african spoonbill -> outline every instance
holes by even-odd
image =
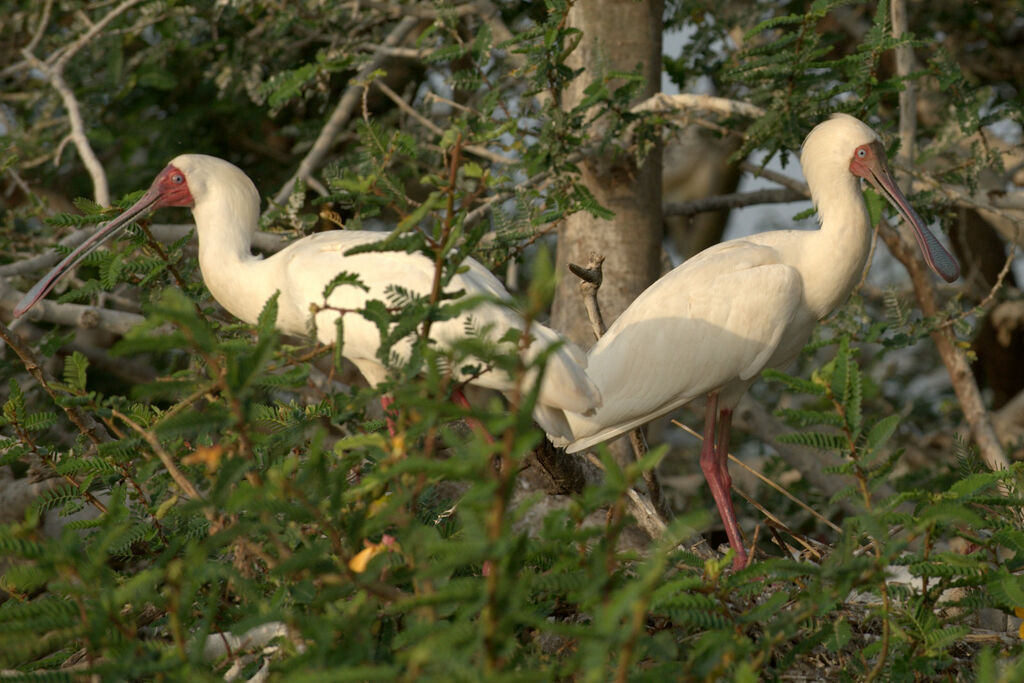
[[[254,324],[268,299],[279,290],[277,327],[288,334],[307,335],[314,321],[319,341],[329,345],[335,342],[337,310],[358,311],[371,299],[386,300],[385,289],[392,284],[421,296],[431,293],[436,265],[425,255],[388,251],[345,254],[351,248],[382,240],[383,233],[339,230],[319,233],[298,240],[267,259],[250,253],[251,239],[258,225],[260,199],[254,183],[238,168],[225,160],[205,155],[187,154],[172,159],[135,204],[92,235],[27,292],[13,313],[19,317],[48,293],[62,275],[103,242],[142,215],[162,207],[191,207],[196,225],[201,276],[214,298],[235,317]],[[535,420],[550,434],[567,434],[564,411],[589,414],[600,401],[600,395],[584,371],[585,355],[548,327],[535,323],[529,328],[530,342],[523,355],[527,363],[553,344],[560,344],[548,359],[534,413]],[[465,335],[468,326],[482,331],[495,342],[511,329],[523,331],[522,316],[494,301],[485,301],[456,317],[432,323],[429,336],[444,349]],[[343,353],[374,387],[386,378],[387,370],[377,356],[381,338],[377,326],[358,313],[345,314],[343,329]],[[446,290],[499,299],[510,298],[499,280],[475,259],[466,258],[463,271],[454,276]],[[458,380],[505,392],[513,390],[514,380],[498,369],[490,369],[471,377],[455,373]],[[310,304],[323,304],[324,287],[342,271],[357,274],[368,291],[347,284],[335,288],[323,309],[311,320]],[[412,342],[407,338],[394,346],[391,353],[407,358]]]
[[[816,323],[843,304],[860,279],[868,257],[872,230],[859,181],[868,180],[909,222],[930,267],[946,281],[955,281],[960,267],[912,209],[894,181],[880,140],[873,130],[853,116],[837,114],[817,126],[805,137],[800,160],[820,222],[820,230],[777,230],[728,241],[703,250],[661,278],[638,296],[588,353],[587,373],[602,393],[602,404],[591,416],[567,413],[572,434],[567,450],[574,453],[613,438],[696,399],[706,398],[704,438],[700,462],[735,553],[734,568],[745,566],[747,558],[733,508],[727,458],[732,411],[743,394],[765,368],[784,368],[798,356]]]

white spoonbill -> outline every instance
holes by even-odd
[[[191,207],[195,221],[199,245],[199,264],[203,279],[214,298],[235,317],[254,324],[268,299],[279,290],[277,327],[288,334],[307,335],[314,321],[320,342],[335,343],[337,310],[354,311],[345,315],[343,329],[343,355],[354,363],[371,385],[378,385],[387,374],[377,355],[381,340],[377,326],[356,312],[372,299],[386,300],[385,289],[392,284],[422,296],[431,293],[436,265],[422,254],[375,252],[345,255],[351,248],[382,240],[383,234],[365,231],[331,231],[303,237],[267,259],[251,254],[251,239],[258,225],[260,197],[253,183],[241,170],[229,162],[208,155],[188,154],[173,158],[134,205],[92,235],[27,292],[13,312],[18,317],[48,293],[61,276],[95,248],[144,213],[163,207]],[[549,433],[567,435],[564,411],[588,414],[600,403],[600,394],[584,372],[585,355],[551,329],[534,322],[529,329],[531,340],[523,355],[527,363],[554,344],[560,344],[548,359],[534,413],[535,420]],[[429,336],[444,349],[467,334],[467,326],[484,332],[495,342],[511,329],[524,330],[524,321],[515,311],[491,301],[485,301],[457,317],[432,323]],[[446,291],[508,299],[509,295],[498,279],[471,257],[462,263],[467,269],[453,277]],[[512,391],[514,382],[505,372],[492,369],[469,378],[457,372],[457,379],[504,392]],[[311,316],[311,304],[324,305],[324,287],[343,271],[357,274],[369,291],[349,285],[336,286],[326,303],[331,307]],[[406,358],[412,342],[407,338],[393,347],[392,352]]]
[[[698,398],[707,398],[704,434],[700,462],[735,553],[734,568],[745,566],[747,558],[732,505],[727,460],[731,414],[739,399],[764,368],[783,368],[797,357],[816,323],[842,304],[858,282],[868,257],[872,230],[859,182],[866,179],[899,210],[913,229],[930,268],[947,281],[958,279],[959,267],[910,206],[891,176],[880,139],[871,128],[852,116],[839,113],[814,128],[804,141],[800,160],[820,222],[819,231],[778,230],[724,242],[702,251],[661,278],[637,297],[588,353],[588,374],[602,393],[602,404],[591,416],[567,414],[573,436],[566,450],[574,453],[608,440]]]

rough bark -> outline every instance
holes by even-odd
[[[638,169],[630,154],[588,160],[580,166],[583,181],[601,204],[616,214],[613,220],[601,220],[583,212],[572,216],[559,229],[558,262],[561,269],[569,262],[585,263],[592,250],[605,255],[605,283],[600,292],[600,306],[608,322],[613,321],[631,301],[659,275],[662,225],[661,209],[661,152],[657,148]],[[581,101],[585,88],[604,71],[631,71],[641,64],[648,85],[642,99],[654,94],[660,85],[663,0],[590,0],[575,4],[569,15],[569,24],[583,31],[582,41],[570,57],[569,66],[585,69],[564,94],[564,106],[571,108]],[[593,344],[594,339],[586,313],[580,299],[576,279],[565,272],[558,285],[552,315],[552,324],[586,349]]]

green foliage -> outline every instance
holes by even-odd
[[[997,607],[1012,613],[1024,598],[1021,581],[1007,568],[1020,566],[1024,541],[1017,517],[1021,499],[1007,493],[1014,490],[1024,469],[1019,463],[1005,472],[973,472],[941,488],[909,487],[887,497],[875,493],[891,483],[892,472],[902,451],[889,445],[901,424],[898,414],[866,421],[863,409],[865,379],[848,336],[835,338],[835,357],[814,374],[815,382],[807,383],[774,371],[769,377],[793,390],[802,387],[815,409],[781,409],[780,415],[803,431],[782,435],[778,440],[840,454],[845,462],[834,471],[851,479],[854,485],[835,497],[855,501],[860,513],[844,518],[845,541],[836,547],[823,566],[842,571],[858,569],[875,573],[859,589],[876,595],[876,617],[882,620],[883,635],[890,649],[893,671],[923,667],[936,676],[953,664],[955,652],[970,627],[943,609]],[[974,546],[970,553],[946,551],[952,539]],[[884,580],[901,567],[908,577],[895,582]],[[998,559],[1009,551],[1014,558],[1005,564]],[[868,552],[857,558],[851,552]],[[967,454],[972,463],[977,455]]]
[[[890,289],[877,310],[858,297],[815,335],[799,375],[764,373],[790,399],[779,413],[795,430],[778,441],[830,451],[843,461],[831,473],[849,486],[829,500],[797,483],[842,529],[825,528],[785,503],[768,507],[816,543],[806,557],[787,547],[777,526],[761,526],[755,565],[731,573],[728,558],[704,560],[685,548],[712,516],[699,505],[639,551],[627,543],[629,488],[666,456],[662,448],[624,469],[603,453],[604,480],[553,500],[521,482],[540,434],[530,419],[539,386],[514,347],[522,340],[470,322],[464,339],[443,350],[428,342],[427,328],[482,303],[443,293],[470,254],[497,268],[520,260],[532,276],[516,307],[529,322],[548,310],[558,267],[550,261],[544,234],[572,211],[615,218],[578,179],[584,153],[609,159],[650,154],[658,118],[632,114],[640,73],[603,70],[574,110],[560,109],[563,92],[577,75],[564,60],[585,36],[565,24],[569,2],[495,3],[498,16],[518,33],[503,39],[466,4],[412,3],[400,7],[427,15],[419,29],[355,82],[401,19],[386,3],[270,3],[255,1],[223,3],[138,3],[84,41],[64,72],[113,188],[139,187],[178,152],[199,150],[238,162],[268,195],[285,182],[343,100],[356,103],[349,124],[331,132],[332,158],[317,176],[327,194],[313,197],[311,179],[266,208],[261,227],[281,231],[394,226],[381,243],[358,249],[425,254],[436,265],[439,288],[428,296],[396,287],[356,312],[376,325],[389,375],[381,387],[351,388],[343,350],[293,346],[274,329],[279,298],[268,300],[255,326],[239,325],[215,306],[199,280],[188,234],[159,249],[140,228],[84,261],[61,300],[108,305],[144,318],[108,351],[61,328],[45,330],[36,347],[56,376],[54,400],[6,353],[0,467],[45,489],[19,519],[0,525],[0,667],[36,679],[94,676],[102,680],[210,679],[251,654],[244,676],[266,663],[275,678],[339,680],[782,680],[806,672],[807,662],[836,662],[835,677],[961,678],[971,657],[978,681],[1015,680],[1024,666],[1019,645],[977,650],[965,637],[969,616],[984,607],[1010,612],[1024,605],[1024,534],[1018,520],[1020,468],[983,473],[969,447],[953,443],[959,462],[904,471],[899,460],[908,435],[956,422],[931,400],[904,400],[881,375],[873,367],[926,337],[940,321],[919,318],[908,298]],[[668,2],[674,24],[696,29],[680,57],[665,64],[679,82],[707,78],[721,93],[759,105],[767,114],[745,127],[742,154],[796,149],[804,132],[834,109],[864,116],[891,109],[903,84],[883,63],[897,44],[927,50],[924,38],[890,38],[885,2],[868,7],[867,33],[850,45],[828,23],[847,3],[711,3]],[[60,153],[67,130],[63,101],[19,52],[28,44],[41,59],[58,55],[105,16],[111,3],[15,1],[5,14],[5,173],[73,195],[93,194],[74,154]],[[4,206],[4,248],[10,259],[53,243],[56,233],[94,226],[115,213],[86,198],[73,202],[79,214],[55,212],[36,196],[25,207]],[[951,55],[938,50],[925,59],[924,73],[938,81],[962,136],[999,117],[1021,116],[1005,89],[975,88]],[[452,404],[453,372],[501,371],[520,381],[513,402],[475,397],[470,410]],[[288,628],[273,654],[244,644],[213,663],[202,655],[210,635],[277,623]],[[995,34],[969,6],[955,24],[923,8],[921,37],[965,26],[977,43]],[[980,143],[969,163],[951,165],[942,177],[971,187],[995,156]],[[322,291],[323,307],[338,288],[365,288],[357,276],[342,271]],[[953,135],[927,131],[937,156]],[[381,84],[398,93],[417,114],[394,106]],[[929,197],[923,214],[941,214],[940,198]],[[386,392],[393,401],[385,417],[376,406]],[[96,432],[83,428],[74,415],[97,422]],[[620,145],[625,130],[634,132],[635,147]],[[884,209],[869,193],[872,219]],[[44,6],[55,18],[40,30]],[[468,416],[483,426],[459,429]]]

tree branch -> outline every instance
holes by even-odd
[[[105,207],[110,205],[109,187],[104,168],[89,143],[77,98],[65,81],[60,68],[54,67],[39,59],[27,49],[21,52],[31,65],[41,71],[61,97],[67,112],[71,129],[70,136],[92,180],[94,189],[94,202]]]
[[[991,470],[1007,469],[1009,464],[985,406],[965,352],[957,345],[950,331],[943,326],[930,333],[950,377],[953,387],[982,459]],[[911,248],[898,232],[884,221],[879,233],[890,251],[906,268],[911,278],[918,303],[923,315],[932,317],[940,314],[934,285],[929,271],[915,249]]]
[[[765,114],[765,110],[755,105],[742,101],[702,94],[695,94],[687,93],[672,95],[658,93],[646,100],[635,105],[631,109],[632,113],[649,112],[654,112],[685,117],[687,111],[694,110],[715,113],[725,116],[744,116],[750,118],[759,118]]]
[[[599,340],[607,331],[603,319],[597,297],[603,278],[603,268],[604,256],[592,251],[587,264],[584,268],[570,262],[569,270],[580,279],[579,288],[595,338]],[[653,528],[663,530],[664,520],[670,518],[662,495],[661,484],[656,471],[653,469],[642,472],[648,490],[650,509],[644,504],[638,504],[636,497],[631,497],[631,502],[636,512],[645,517],[654,512],[656,522],[639,520],[643,528],[648,531]],[[630,430],[629,439],[635,457],[638,462],[649,449],[641,428]]]
[[[914,58],[912,45],[906,44],[895,48],[896,71],[901,80],[902,89],[899,93],[899,133],[900,145],[896,161],[908,169],[912,166],[916,136],[916,84],[908,77],[913,69]],[[892,0],[890,4],[891,31],[894,38],[901,39],[908,30],[907,10],[904,0]]]

